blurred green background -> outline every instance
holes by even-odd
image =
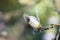
[[[54,11],[54,0],[0,0],[0,11],[4,14],[4,18],[7,22],[6,27],[7,25],[11,38],[9,39],[14,40],[18,40],[16,39],[25,40],[42,40],[43,36],[45,33],[50,31],[51,30],[40,32],[42,33],[38,33],[34,35],[32,33],[33,29],[30,27],[28,27],[30,26],[26,24],[23,19],[23,13],[25,13],[29,15],[36,16],[36,10],[38,10],[39,14],[39,16],[42,26],[47,27],[48,27],[48,19],[50,16],[54,16],[58,17],[59,16],[57,12],[58,11]],[[56,33],[56,28],[51,29],[55,32],[52,33]],[[23,34],[25,35],[22,35]]]

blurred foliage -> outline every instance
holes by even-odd
[[[6,12],[19,9],[24,8],[22,7],[26,5],[23,5],[17,2],[19,1],[15,0],[0,0],[0,11]]]
[[[28,5],[26,4],[25,5],[18,2],[18,0],[0,0],[0,11],[2,11],[2,12],[8,12],[8,11],[18,10],[18,9],[21,9],[19,10],[20,12],[17,12],[18,16],[13,16],[15,14],[15,12],[10,13],[10,17],[12,15],[12,17],[10,18],[9,23],[6,24],[10,24],[7,26],[12,27],[12,28],[9,28],[9,30],[11,30],[12,31],[13,28],[15,27],[12,27],[14,24],[17,21],[22,23],[20,23],[24,25],[23,14],[22,13],[27,13],[28,15],[33,15],[33,16],[36,16],[36,10],[38,10],[39,13],[39,18],[40,18],[41,23],[44,27],[48,25],[47,19],[51,16],[57,16],[58,17],[58,13],[56,11],[54,11],[54,4],[53,4],[54,0],[40,0],[38,1],[38,0],[35,0],[37,3],[35,5],[30,5],[29,4]],[[26,33],[26,36],[27,36],[28,40],[42,40],[42,36],[45,34],[45,31],[42,32],[35,35],[32,34],[33,29],[30,27],[27,26],[28,29],[27,29],[27,32],[24,33],[25,34]],[[23,9],[25,7],[25,9]],[[21,10],[23,11],[21,12]],[[20,13],[19,15],[18,13]],[[17,29],[18,27],[16,27]],[[21,31],[20,29],[19,31]],[[11,33],[12,35],[14,35]],[[14,37],[15,35],[13,36]],[[19,26],[20,27],[20,25]],[[22,9],[23,9],[23,10]],[[21,13],[20,12],[21,12]],[[21,14],[21,15],[20,15]],[[25,25],[26,26],[26,25]],[[21,28],[20,28],[21,29]],[[14,30],[15,30],[15,29]],[[16,31],[17,32],[17,31]]]

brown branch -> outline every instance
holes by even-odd
[[[60,26],[60,24],[51,24],[51,26]]]

